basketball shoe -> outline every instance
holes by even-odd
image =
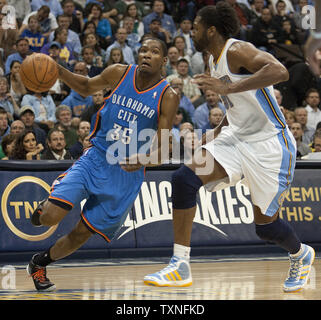
[[[156,286],[161,287],[184,287],[192,285],[192,278],[190,265],[188,260],[175,256],[173,256],[170,261],[168,266],[158,272],[154,273],[155,274],[150,274],[144,277],[144,284]]]
[[[31,223],[35,226],[42,226],[40,222],[40,215],[42,214],[43,206],[44,202],[48,199],[45,199],[41,201],[33,213],[31,219]]]
[[[38,291],[54,291],[56,288],[55,284],[51,283],[50,281],[46,276],[46,267],[38,266],[40,265],[35,264],[33,260],[36,255],[34,255],[29,263],[27,267],[27,270],[28,274],[32,277],[35,287]]]
[[[289,268],[287,279],[285,280],[283,290],[286,292],[292,292],[300,290],[307,282],[308,278],[315,256],[315,252],[313,248],[307,245],[302,244],[303,248],[303,252],[300,256],[295,258],[289,255],[290,259],[290,270]]]

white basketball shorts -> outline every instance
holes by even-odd
[[[230,186],[234,185],[239,181],[250,189],[252,203],[260,208],[262,213],[268,216],[273,216],[280,208],[293,180],[296,158],[296,143],[294,137],[288,128],[283,129],[279,134],[262,141],[250,142],[242,141],[233,133],[229,126],[221,128],[222,130],[216,139],[203,146],[221,165],[225,170],[228,176],[224,181],[211,182],[204,186],[208,191],[212,192]]]

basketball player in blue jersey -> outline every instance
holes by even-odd
[[[157,39],[148,39],[143,42],[138,55],[138,65],[124,65],[116,64],[108,67],[99,75],[93,78],[89,78],[73,73],[59,66],[59,78],[74,90],[83,96],[88,96],[108,86],[112,88],[110,95],[105,99],[105,103],[97,113],[93,130],[90,135],[91,146],[71,168],[57,178],[53,183],[49,197],[40,203],[32,216],[32,223],[36,226],[52,226],[60,222],[75,205],[86,199],[81,215],[81,219],[70,233],[62,237],[46,251],[33,256],[27,268],[28,272],[32,277],[36,289],[40,291],[54,291],[55,285],[46,277],[46,265],[73,253],[85,243],[95,233],[100,234],[106,241],[111,241],[121,226],[137,196],[144,178],[144,166],[157,165],[154,161],[143,166],[137,154],[143,144],[136,139],[140,132],[145,129],[154,129],[158,139],[158,148],[150,152],[150,156],[161,149],[161,139],[171,130],[178,106],[179,100],[175,92],[161,75],[167,60],[167,52],[165,44]],[[133,164],[133,157],[138,161]]]
[[[300,290],[307,280],[315,254],[313,248],[300,242],[295,232],[287,222],[279,217],[279,212],[293,178],[296,155],[296,144],[275,98],[272,85],[288,79],[288,73],[284,66],[268,53],[256,49],[252,44],[231,38],[238,30],[238,20],[234,10],[223,0],[215,6],[208,6],[201,9],[194,20],[193,38],[197,51],[208,51],[211,55],[209,62],[211,76],[206,74],[195,76],[195,82],[203,90],[210,88],[219,94],[227,110],[226,115],[219,126],[212,131],[207,132],[205,138],[206,143],[195,153],[192,164],[183,166],[172,175],[172,195],[174,238],[173,255],[168,266],[158,272],[145,276],[144,283],[148,285],[163,286],[188,286],[192,284],[192,276],[189,262],[192,225],[196,210],[196,194],[202,185],[209,191],[215,191],[235,184],[240,181],[249,188],[254,209],[254,220],[257,236],[263,240],[275,243],[289,252],[290,268],[283,286],[285,292]]]

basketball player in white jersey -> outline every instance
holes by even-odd
[[[217,128],[206,133],[206,143],[195,154],[192,164],[184,165],[172,175],[172,191],[174,242],[173,256],[168,266],[156,273],[145,276],[144,283],[148,285],[163,286],[188,286],[192,284],[192,276],[189,262],[192,225],[196,210],[196,193],[202,185],[209,191],[215,191],[233,185],[240,181],[249,188],[254,209],[254,220],[256,232],[259,238],[277,244],[289,253],[290,261],[290,268],[283,286],[284,291],[290,292],[300,290],[306,282],[315,256],[313,248],[301,243],[296,234],[289,224],[279,217],[279,211],[293,179],[296,155],[296,144],[273,94],[273,84],[288,80],[288,73],[284,66],[271,55],[255,48],[252,44],[231,38],[232,35],[237,33],[239,24],[234,9],[223,1],[214,6],[208,6],[201,9],[194,21],[193,38],[197,51],[208,51],[211,55],[209,63],[211,76],[204,74],[195,77],[195,81],[202,90],[210,88],[219,94],[227,110],[225,117]]]

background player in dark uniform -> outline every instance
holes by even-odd
[[[93,146],[68,170],[57,178],[53,184],[49,197],[40,204],[32,216],[32,224],[37,225],[51,226],[60,222],[75,204],[79,204],[83,199],[87,199],[82,212],[80,220],[72,231],[58,240],[53,246],[44,252],[34,255],[28,266],[28,271],[32,276],[36,289],[43,291],[51,291],[55,289],[55,285],[46,277],[46,266],[50,263],[71,254],[84,244],[90,238],[93,233],[97,233],[109,242],[121,226],[126,217],[129,210],[136,198],[144,178],[144,165],[154,165],[158,163],[142,163],[141,158],[136,155],[144,146],[145,154],[150,152],[145,141],[139,141],[139,133],[145,129],[154,130],[158,138],[158,148],[149,156],[161,154],[162,137],[161,132],[165,129],[170,132],[178,108],[179,100],[175,92],[161,76],[162,70],[166,63],[167,50],[162,41],[155,39],[148,39],[143,42],[139,52],[138,65],[113,65],[107,68],[99,75],[93,78],[87,78],[69,71],[59,65],[59,78],[84,97],[110,86],[112,90],[105,103],[97,113],[94,128],[91,134],[91,142]]]

